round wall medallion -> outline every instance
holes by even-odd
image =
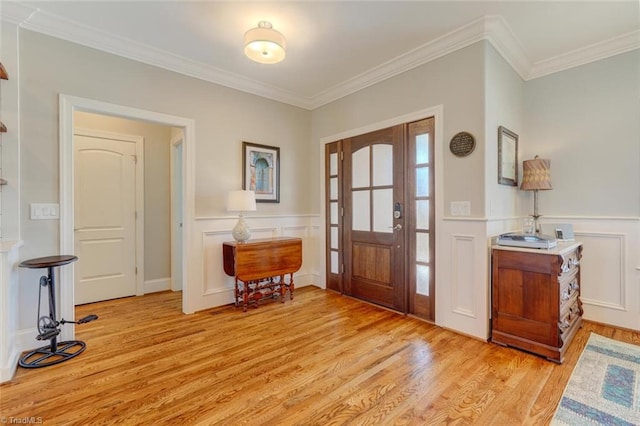
[[[453,136],[450,142],[450,151],[455,155],[459,157],[463,157],[467,156],[472,153],[475,148],[475,139],[473,135],[467,132],[460,132]]]

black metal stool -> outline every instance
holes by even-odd
[[[97,315],[89,315],[77,321],[67,321],[62,318],[59,322],[56,318],[55,287],[55,280],[54,267],[65,265],[79,260],[76,256],[68,255],[58,255],[27,260],[20,263],[19,267],[34,269],[48,268],[48,275],[40,278],[40,287],[38,302],[38,333],[37,340],[50,340],[50,345],[33,350],[20,358],[19,365],[25,368],[38,368],[57,364],[77,356],[85,350],[86,346],[84,342],[76,340],[57,342],[57,337],[61,331],[59,326],[68,323],[82,324],[97,319]],[[43,287],[48,287],[49,309],[49,316],[41,315],[41,296]]]

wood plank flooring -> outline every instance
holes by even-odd
[[[615,339],[640,344],[640,334],[587,322],[578,333],[561,366],[533,355],[470,338],[405,316],[313,287],[298,288],[295,301],[265,303],[245,313],[231,305],[189,315],[181,314],[181,293],[164,292],[77,307],[77,318],[93,312],[101,317],[95,322],[77,326],[77,338],[87,343],[87,351],[71,361],[40,369],[19,369],[13,381],[0,386],[0,418],[10,419],[39,418],[46,425],[192,425],[403,425],[468,424],[491,425],[549,424],[570,374],[591,331]]]

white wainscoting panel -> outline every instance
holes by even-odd
[[[309,239],[309,243],[307,246],[307,254],[309,259],[315,259],[315,261],[310,264],[308,269],[306,269],[317,286],[323,288],[327,287],[325,281],[321,281],[321,268],[323,268],[324,262],[323,258],[325,253],[323,244],[324,242],[321,238],[320,226],[312,223],[310,227]]]
[[[324,220],[324,214],[312,217],[310,221],[310,246],[313,250],[312,257],[316,260],[310,268],[310,275],[314,280],[315,285],[323,289],[326,289],[326,275],[325,242],[325,232],[326,226]]]
[[[474,218],[460,219],[446,218],[440,222],[436,235],[436,307],[435,311],[436,324],[483,340],[489,338],[489,290],[487,220]]]
[[[475,237],[471,235],[462,235],[452,234],[452,253],[451,255],[452,267],[451,297],[453,312],[473,318],[477,318],[475,302],[477,298],[477,290],[473,285],[474,280],[473,276],[474,272],[471,266],[475,264],[475,260],[476,254],[474,245],[475,241]]]
[[[201,267],[200,271],[194,271],[193,276],[199,282],[196,293],[189,296],[196,310],[201,310],[234,302],[234,278],[226,275],[223,266],[222,246],[225,241],[233,241],[231,231],[237,220],[233,217],[213,217],[211,218],[197,218],[194,229],[202,236],[193,240],[199,241],[199,247],[194,247],[193,253],[199,256]],[[318,240],[312,237],[311,222],[315,216],[305,215],[293,215],[289,216],[244,216],[252,231],[251,240],[284,236],[303,238],[303,264],[300,270],[294,275],[296,287],[301,287],[312,284],[320,285],[316,277],[312,272],[317,270],[318,257],[313,254],[319,251],[314,247]],[[197,288],[192,284],[192,289]]]
[[[204,271],[203,272],[204,279],[203,292],[204,295],[213,295],[223,293],[219,296],[223,302],[230,303],[234,301],[233,295],[234,283],[234,278],[226,275],[223,268],[223,253],[222,246],[225,241],[233,241],[231,231],[206,231],[202,233],[202,247]]]
[[[583,304],[597,306],[604,308],[623,310],[627,310],[626,295],[626,283],[624,278],[625,238],[623,234],[588,233],[577,233],[575,237],[583,243],[583,251],[581,263],[581,296]]]
[[[18,316],[19,296],[17,267],[19,255],[19,249],[22,245],[22,241],[1,241],[0,246],[0,383],[11,380],[16,370],[18,359],[24,347],[18,335]],[[30,342],[36,342],[34,333],[30,333]],[[37,286],[37,280],[33,283]]]
[[[584,319],[619,327],[637,330],[640,329],[640,286],[637,269],[640,262],[640,218],[632,217],[559,217],[545,216],[542,223],[567,223],[573,225],[575,238],[583,243],[581,266],[581,294],[583,303]]]
[[[253,228],[251,230],[251,239],[261,239],[277,237],[278,235],[278,228],[273,226],[269,227],[265,227]],[[233,240],[233,238],[230,239]]]

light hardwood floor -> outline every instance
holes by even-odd
[[[190,315],[181,315],[181,293],[164,292],[77,307],[77,317],[96,312],[100,319],[77,327],[77,338],[86,341],[88,349],[74,360],[41,369],[19,369],[13,381],[0,386],[0,416],[6,419],[41,418],[45,425],[95,425],[106,424],[299,425],[492,424],[497,425],[548,424],[579,355],[591,331],[619,340],[640,344],[640,334],[586,322],[568,351],[564,365],[558,365],[524,352],[469,338],[415,319],[313,287],[299,288],[294,301],[266,303],[246,313],[230,305]]]

